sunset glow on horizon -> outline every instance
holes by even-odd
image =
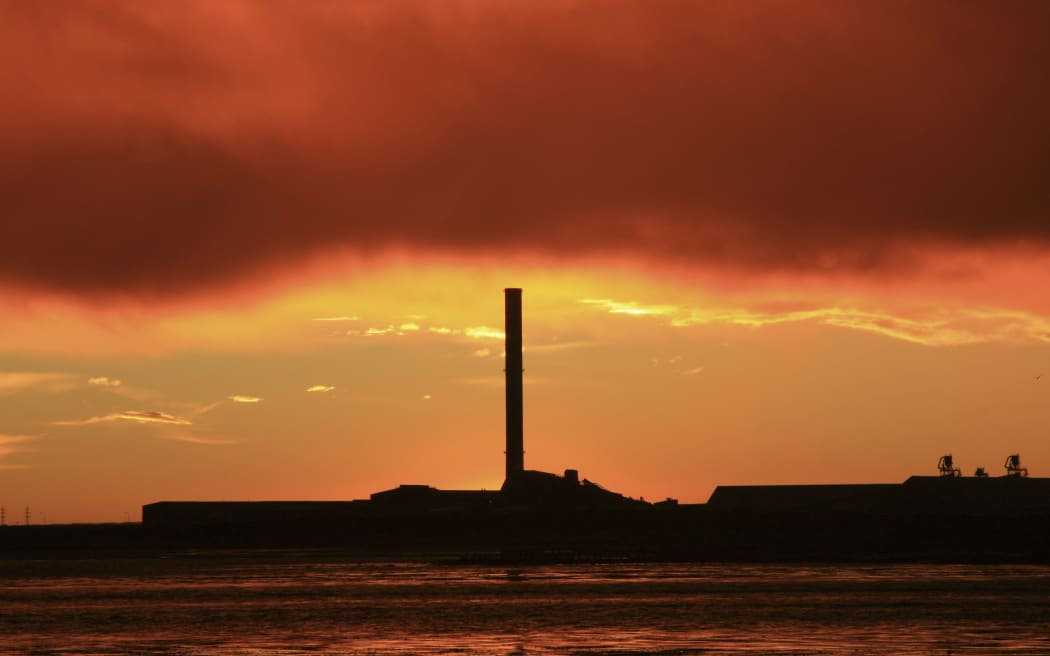
[[[503,473],[503,288],[524,289],[525,463],[532,470],[579,469],[582,476],[629,496],[703,503],[718,484],[890,482],[934,471],[938,456],[951,452],[968,476],[979,465],[996,474],[1006,454],[1020,452],[1034,476],[1050,476],[1050,183],[1050,99],[1045,90],[1045,4],[726,2],[403,3],[308,4],[95,2],[0,6],[0,56],[34,66],[2,68],[0,189],[0,501],[14,518],[26,505],[52,523],[138,519],[140,505],[161,500],[355,499],[408,482],[452,489],[499,488]]]

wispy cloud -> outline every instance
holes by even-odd
[[[653,367],[668,366],[673,367],[683,361],[683,357],[680,355],[675,355],[662,361],[660,358],[655,358],[651,359],[651,363]]]
[[[770,308],[681,308],[670,305],[643,306],[633,302],[625,303],[603,299],[583,299],[582,303],[613,313],[637,316],[652,315],[667,317],[671,326],[682,327],[722,324],[757,327],[789,323],[812,322],[838,327],[877,333],[888,337],[926,346],[955,346],[991,342],[1037,342],[1050,343],[1050,319],[1029,313],[996,309],[939,308],[923,311],[896,312],[832,306],[794,309],[784,304]]]
[[[684,326],[725,323],[758,327],[793,322],[818,322],[826,325],[870,332],[925,346],[955,346],[991,342],[1008,342],[1031,341],[1050,343],[1050,320],[1027,313],[997,310],[943,309],[906,316],[885,311],[870,311],[851,308],[827,307],[795,311],[765,312],[748,310],[694,311],[673,320],[671,325]]]
[[[679,309],[675,306],[671,305],[642,305],[633,301],[625,302],[621,302],[608,299],[581,299],[580,303],[597,307],[606,311],[611,314],[618,314],[634,316],[648,316],[653,315],[657,316],[672,315],[678,313]]]
[[[162,436],[165,439],[192,444],[210,446],[219,446],[239,444],[243,441],[241,440],[219,437],[212,437],[180,432],[170,432]]]
[[[388,324],[386,326],[374,327],[370,327],[363,329],[351,329],[346,331],[346,335],[351,336],[362,336],[366,337],[387,336],[403,336],[407,333],[414,332],[418,332],[422,330],[421,326],[417,323],[413,322],[406,322],[398,325]],[[431,328],[430,332],[447,332],[442,330]]]
[[[690,369],[684,372],[683,371],[683,375],[688,376],[694,376],[704,371],[705,367],[703,366],[699,366]]]
[[[334,390],[335,388],[332,386],[319,385],[315,385],[306,389],[306,392],[313,393],[326,393]]]
[[[474,327],[469,327],[464,330],[465,335],[473,339],[492,339],[501,340],[505,339],[505,335],[504,331],[486,326],[476,326]]]
[[[395,332],[393,325],[388,325],[384,327],[370,327],[363,331],[358,331],[348,332],[348,334],[360,334],[366,336],[379,336],[391,334]]]
[[[1,459],[23,450],[19,445],[38,439],[39,435],[22,435],[0,434],[0,459]],[[25,468],[26,465],[4,463],[0,463],[0,468],[10,469],[17,468]]]
[[[69,373],[43,372],[0,372],[0,394],[6,394],[31,389],[53,392],[66,391],[73,389],[77,386],[77,376]]]
[[[487,348],[483,348],[477,350],[473,352],[473,356],[481,358],[488,358],[491,354],[491,350]]]
[[[228,399],[237,403],[254,404],[263,401],[263,399],[259,397],[244,395],[235,395],[227,397]]]
[[[0,434],[0,446],[2,446],[30,441],[38,439],[39,435],[24,435]]]
[[[578,340],[574,341],[566,341],[564,342],[558,341],[542,344],[528,346],[523,349],[527,352],[548,352],[575,349],[595,346],[597,342]]]
[[[182,403],[177,405],[186,408],[186,413],[193,417],[198,417],[208,413],[224,405],[224,401],[217,401],[205,404],[197,403]]]
[[[458,332],[453,329],[448,327],[438,326],[432,326],[428,327],[428,331],[432,333],[445,335],[452,334]]]
[[[122,381],[118,379],[113,379],[103,376],[99,377],[92,377],[88,379],[88,383],[92,385],[107,387],[121,387]]]
[[[131,410],[76,420],[56,421],[54,425],[71,426],[80,426],[108,422],[118,422],[125,421],[143,424],[188,425],[193,423],[186,419],[166,413],[157,411],[140,411]]]

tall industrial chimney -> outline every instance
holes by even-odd
[[[522,290],[518,288],[505,288],[505,336],[506,420],[506,479],[509,480],[524,471],[523,426],[523,373],[522,350]]]

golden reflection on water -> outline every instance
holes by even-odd
[[[353,563],[302,555],[292,558],[179,558],[160,560],[0,563],[0,652],[48,655],[117,654],[237,654],[297,656],[309,654],[556,655],[818,655],[1049,654],[1050,568],[1007,566],[791,566],[622,564],[515,567],[436,565],[413,563]]]

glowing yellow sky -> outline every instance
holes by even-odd
[[[166,499],[352,499],[404,483],[424,483],[446,488],[497,488],[503,472],[502,288],[524,287],[526,467],[558,472],[573,466],[585,477],[632,496],[704,501],[717,483],[899,481],[913,473],[930,473],[942,453],[952,452],[965,471],[982,465],[994,472],[1008,453],[1020,452],[1035,476],[1050,472],[1048,391],[1041,366],[1047,362],[1050,325],[1041,296],[1008,283],[1044,263],[1014,259],[973,279],[935,276],[893,280],[728,280],[612,263],[576,268],[546,264],[476,265],[417,259],[338,267],[217,294],[167,303],[118,301],[87,305],[53,297],[6,295],[0,364],[0,499],[12,517],[26,504],[51,522],[135,519],[143,503]]]

